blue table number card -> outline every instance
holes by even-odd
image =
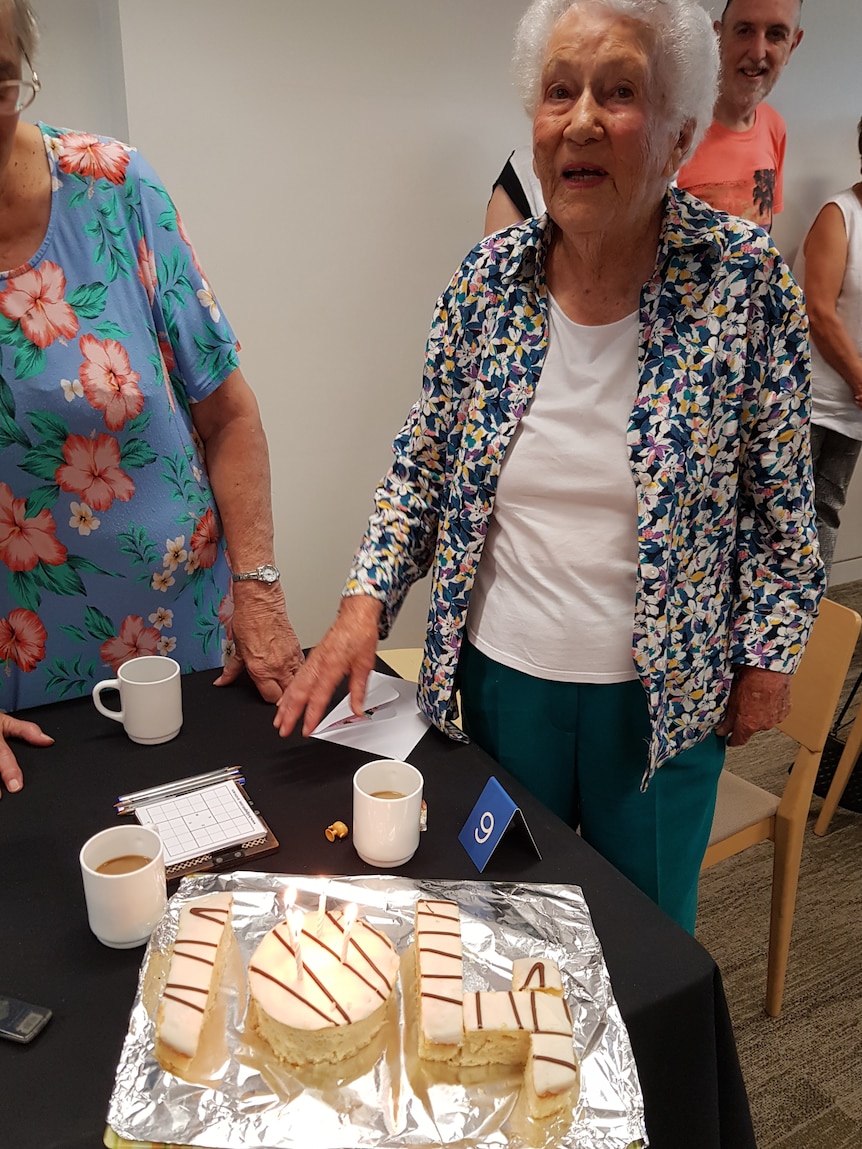
[[[492,776],[488,781],[459,835],[459,840],[479,871],[483,872],[493,852],[510,826],[521,826],[526,833],[533,848],[541,860],[541,854],[521,810],[496,779]]]

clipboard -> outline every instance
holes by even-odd
[[[231,767],[121,796],[114,807],[121,814],[134,814],[140,823],[157,831],[164,843],[166,876],[170,880],[192,873],[204,872],[241,865],[246,859],[272,853],[278,849],[279,842],[244,788],[244,779],[240,767]]]

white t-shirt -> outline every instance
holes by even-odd
[[[627,455],[626,431],[637,392],[638,313],[606,326],[582,326],[571,321],[551,298],[548,349],[539,384],[504,459],[500,473],[493,514],[470,602],[466,629],[471,642],[491,659],[539,678],[575,682],[617,682],[635,679],[632,644],[637,558],[637,506],[635,485]]]
[[[840,373],[825,360],[812,337],[810,342],[811,366],[812,422],[855,440],[862,440],[862,411],[855,402],[852,391]],[[837,204],[844,218],[847,237],[847,257],[843,280],[836,308],[839,317],[858,350],[862,353],[862,205],[851,187],[839,193],[826,202]],[[805,268],[804,250],[801,246],[793,269],[796,277],[804,286]]]

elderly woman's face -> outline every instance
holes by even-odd
[[[535,164],[550,215],[566,235],[613,231],[621,236],[643,219],[652,219],[676,166],[679,153],[662,122],[661,107],[657,106],[649,32],[640,24],[593,4],[567,13],[558,22],[548,42],[533,133]]]

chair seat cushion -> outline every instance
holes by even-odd
[[[742,830],[774,815],[780,805],[780,798],[725,769],[720,776],[716,806],[709,844],[723,841]]]

